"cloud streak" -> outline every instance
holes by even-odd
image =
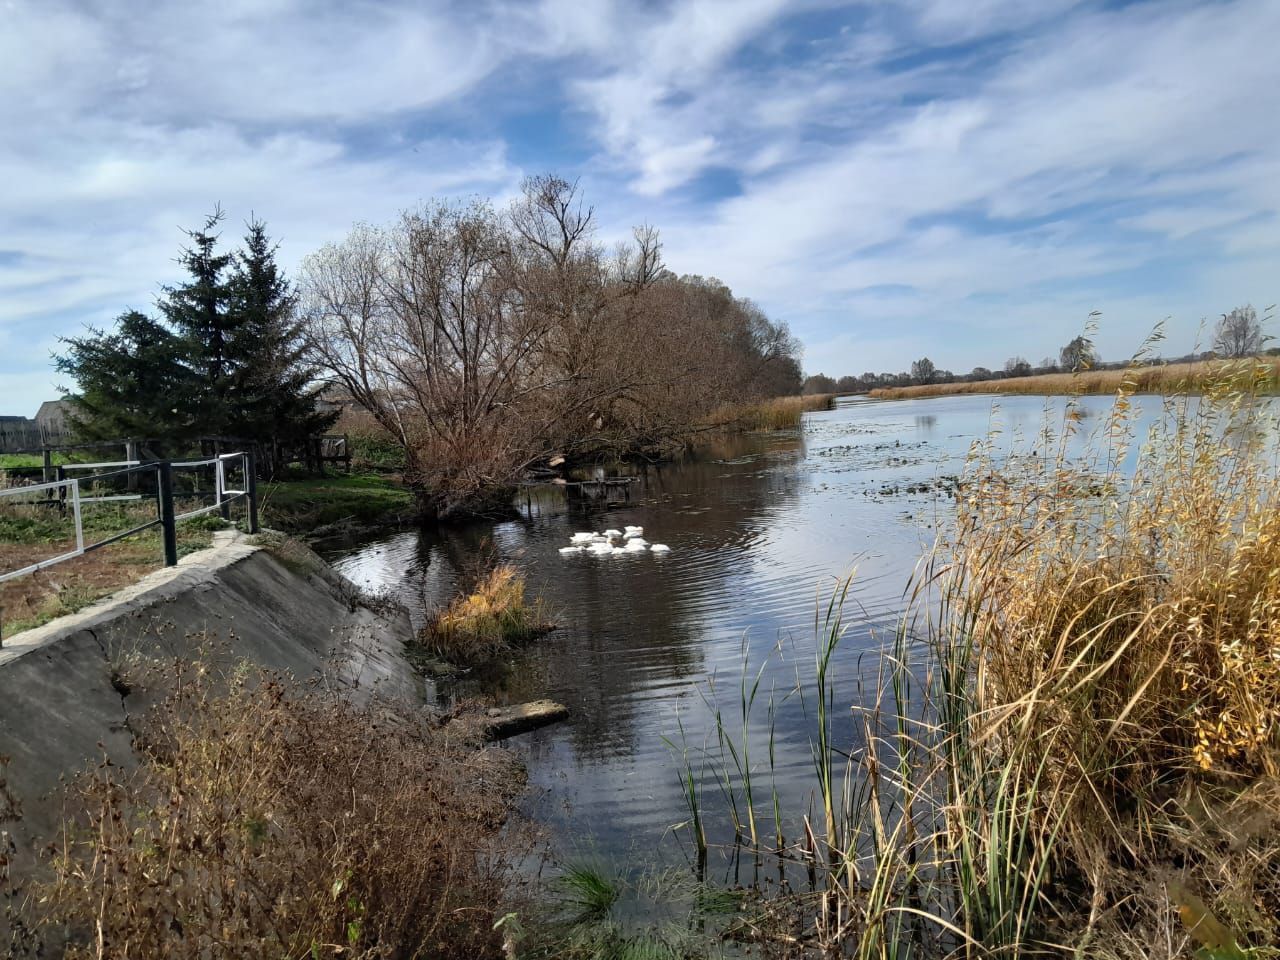
[[[1152,322],[1171,316],[1171,350],[1189,349],[1199,319],[1244,301],[1271,302],[1280,247],[1280,133],[1270,116],[1279,73],[1267,45],[1280,31],[1280,8],[1264,0],[1159,4],[922,0],[902,4],[703,0],[650,3],[488,2],[447,5],[240,0],[223,5],[85,5],[65,0],[0,0],[0,183],[0,412],[24,413],[53,389],[46,354],[55,337],[151,301],[158,284],[173,279],[180,232],[220,200],[236,222],[254,212],[267,219],[290,265],[358,219],[381,220],[429,195],[510,194],[522,174],[550,168],[582,178],[609,238],[637,221],[659,224],[674,269],[716,275],[791,323],[807,342],[807,366],[833,373],[905,368],[917,354],[956,370],[1055,353],[1094,307],[1104,312],[1102,351],[1113,358],[1135,347]]]

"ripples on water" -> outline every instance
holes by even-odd
[[[857,569],[847,616],[851,627],[838,655],[836,699],[847,743],[855,736],[849,714],[839,707],[861,697],[857,679],[874,671],[874,651],[890,641],[908,577],[952,511],[949,496],[932,488],[933,481],[960,473],[972,442],[996,430],[1003,446],[1032,442],[1044,421],[1061,426],[1064,401],[1030,397],[1003,397],[994,416],[991,398],[974,396],[884,403],[854,402],[806,417],[801,431],[734,438],[685,461],[643,470],[629,502],[607,505],[566,498],[560,487],[532,494],[522,519],[437,533],[412,531],[328,551],[337,569],[364,588],[397,597],[421,617],[424,610],[448,599],[484,549],[517,563],[527,574],[530,593],[545,598],[562,628],[526,653],[486,691],[510,702],[549,696],[571,707],[572,720],[511,741],[527,758],[532,786],[530,809],[569,855],[587,848],[607,857],[676,859],[682,854],[668,829],[688,816],[667,738],[679,744],[681,724],[691,751],[718,754],[709,699],[718,698],[734,736],[740,732],[738,687],[745,653],[752,672],[766,665],[750,734],[757,795],[769,796],[767,699],[776,697],[776,782],[785,809],[797,816],[807,809],[813,775],[804,700],[794,691],[812,678],[815,610],[840,577]],[[648,540],[670,544],[671,554],[606,557],[558,555],[573,531],[642,525]],[[704,788],[713,840],[731,837],[721,797],[709,762]],[[1101,419],[1111,404],[1107,398],[1085,398],[1084,414]]]

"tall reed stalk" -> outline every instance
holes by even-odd
[[[841,581],[816,613],[814,674],[798,687],[811,728],[815,798],[823,821],[818,835],[810,827],[814,810],[792,831],[774,791],[775,837],[780,857],[808,868],[819,897],[790,935],[857,958],[1176,957],[1189,943],[1213,960],[1257,955],[1280,938],[1280,426],[1259,393],[1271,384],[1271,364],[1244,362],[1219,366],[1195,396],[1167,397],[1146,437],[1137,438],[1133,392],[1142,382],[1138,373],[1122,378],[1112,409],[1088,436],[1074,400],[1033,439],[1034,449],[1000,453],[994,437],[975,446],[956,502],[956,517],[909,586],[899,628],[860,704],[837,703],[836,669],[852,659],[841,650],[851,580]],[[751,684],[744,660],[740,722],[746,730],[760,679]],[[721,749],[739,782],[750,782],[745,748]],[[745,833],[758,843],[748,788]],[[853,739],[835,721],[852,705]],[[784,831],[805,839],[783,848]]]

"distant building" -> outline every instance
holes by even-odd
[[[41,446],[41,434],[36,422],[24,416],[0,415],[0,453],[9,453]]]
[[[43,401],[35,416],[35,421],[43,437],[47,439],[55,438],[62,439],[68,432],[67,415],[69,411],[70,401],[66,399]]]

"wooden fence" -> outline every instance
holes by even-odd
[[[66,430],[42,428],[35,420],[6,420],[0,420],[0,453],[10,453],[49,446],[54,446],[69,442],[70,438]]]

